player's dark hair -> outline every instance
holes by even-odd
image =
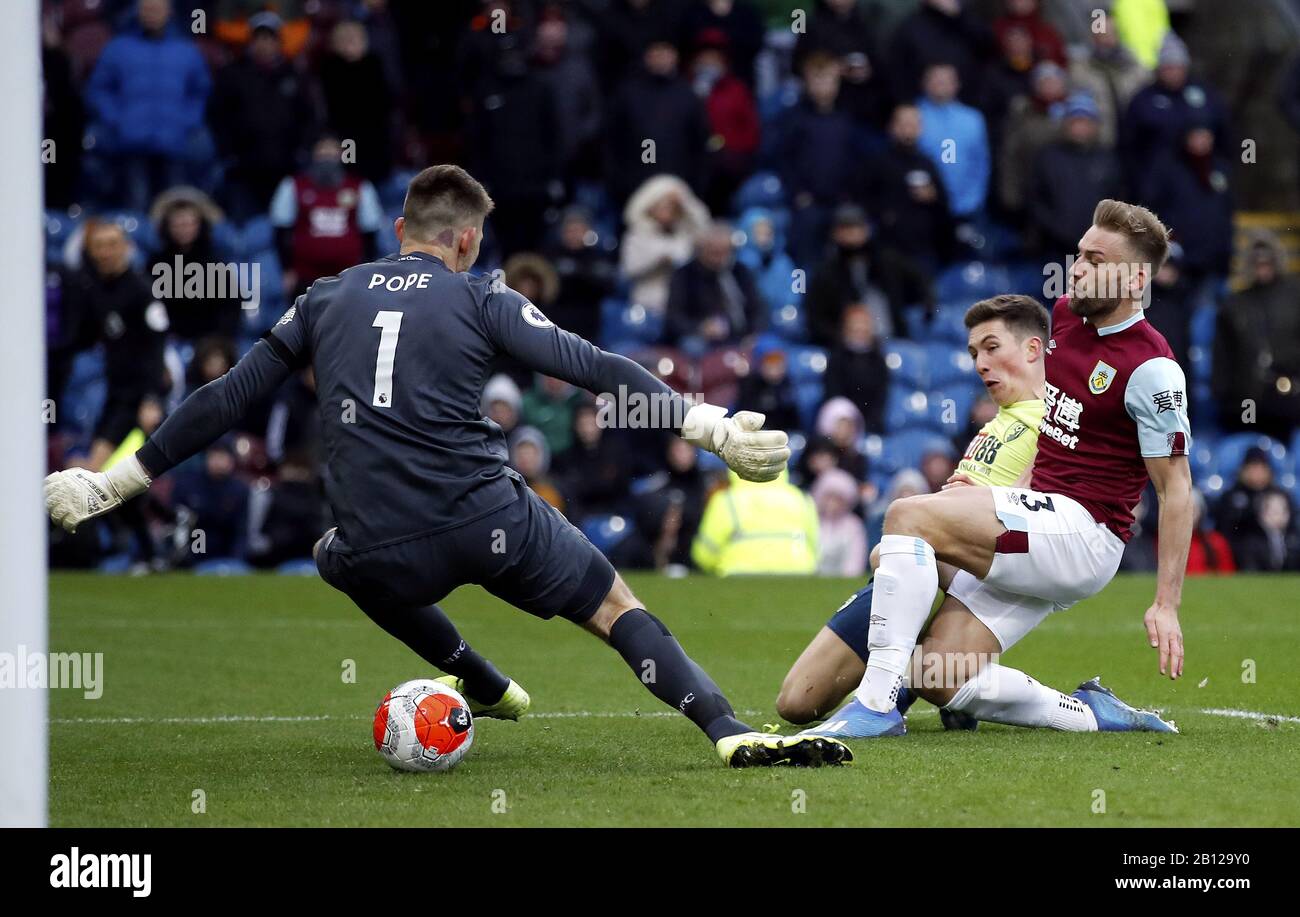
[[[1044,340],[1048,338],[1049,314],[1042,304],[1031,296],[1016,294],[1003,294],[977,302],[968,309],[964,318],[965,327],[969,330],[987,321],[999,320],[1020,339],[1036,336]]]
[[[494,208],[494,203],[482,185],[461,167],[453,165],[438,165],[424,169],[409,182],[403,212],[406,223],[406,234],[417,240],[433,241],[446,231],[454,232],[479,223]]]
[[[1093,216],[1093,224],[1100,228],[1119,233],[1125,237],[1136,256],[1149,265],[1152,274],[1158,271],[1168,257],[1170,245],[1170,231],[1150,209],[1114,199],[1104,199],[1098,203]]]

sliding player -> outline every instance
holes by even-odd
[[[897,703],[916,643],[939,587],[939,561],[959,568],[947,590],[974,614],[935,618],[925,652],[993,654],[1015,642],[1049,614],[1099,592],[1113,577],[1130,534],[1132,513],[1149,478],[1159,499],[1160,537],[1156,594],[1143,619],[1150,645],[1158,650],[1160,672],[1176,679],[1183,673],[1184,653],[1178,613],[1193,515],[1185,379],[1164,338],[1143,318],[1143,299],[1148,283],[1168,254],[1168,230],[1149,209],[1108,199],[1099,204],[1071,269],[1069,295],[1056,302],[1046,360],[1045,409],[1030,487],[949,487],[939,493],[897,500],[887,511],[877,570],[865,674],[853,698],[822,727],[805,733],[860,738],[901,734],[905,727]],[[1176,730],[1172,724],[1122,702],[1093,679],[1068,696],[999,663],[986,663],[974,676],[920,692],[928,699],[984,721],[1076,731]]]
[[[1037,300],[1024,295],[1002,295],[978,302],[967,311],[964,322],[968,330],[968,348],[983,383],[1000,410],[971,441],[952,480],[985,486],[1017,484],[1033,462],[1043,410],[1044,359],[1048,336],[1049,313]],[[868,659],[868,628],[872,610],[873,580],[848,600],[817,634],[787,674],[777,701],[777,711],[790,723],[805,724],[827,716],[862,679]],[[947,622],[955,615],[972,615],[956,596],[947,595],[935,621]],[[975,728],[973,719],[942,709],[945,726],[952,728]],[[939,583],[945,591],[956,570],[943,564]],[[911,694],[900,699],[900,707],[907,707]]]
[[[477,408],[490,363],[505,353],[537,371],[598,393],[624,393],[658,406],[688,442],[714,452],[745,480],[770,481],[784,469],[790,453],[785,432],[762,430],[763,415],[688,403],[639,365],[556,327],[532,302],[490,277],[469,277],[492,203],[482,185],[456,166],[434,166],[414,177],[395,228],[401,252],[317,281],[233,369],[186,400],[136,454],[103,474],[74,468],[46,478],[46,504],[52,518],[69,530],[144,491],[152,480],[205,447],[298,369],[313,366],[324,442],[326,494],[338,523],[316,546],[321,578],[350,597],[373,620],[439,669],[469,698],[473,715],[515,719],[529,708],[528,694],[467,645],[437,603],[460,584],[473,583],[539,618],[565,617],[611,645],[654,695],[696,723],[729,766],[837,764],[852,759],[848,748],[832,738],[767,736],[739,721],[719,688],[635,596],[600,552],[505,465],[504,436]]]

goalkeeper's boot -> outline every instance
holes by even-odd
[[[839,766],[853,761],[853,753],[846,745],[833,738],[808,736],[803,734],[787,736],[761,732],[748,732],[722,738],[716,744],[717,753],[728,767],[736,768],[782,766],[799,767]]]
[[[867,707],[854,695],[848,702],[819,725],[802,731],[796,735],[841,739],[861,739],[905,735],[907,730],[904,720],[897,706],[886,713],[878,712]]]
[[[1093,712],[1099,731],[1144,731],[1177,733],[1178,729],[1173,721],[1165,721],[1154,711],[1143,710],[1133,707],[1121,700],[1110,690],[1101,685],[1099,675],[1081,685],[1071,696],[1081,700]]]
[[[447,674],[434,680],[451,688],[465,697],[469,704],[471,716],[509,720],[517,720],[529,710],[531,703],[530,697],[526,691],[511,679],[503,697],[494,704],[486,705],[476,701],[465,692],[462,679]]]

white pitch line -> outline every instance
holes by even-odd
[[[50,719],[51,726],[204,726],[223,723],[315,723],[332,720],[370,719],[358,713],[339,718],[329,714],[322,714],[315,717],[274,717],[270,715],[230,715],[226,717],[62,717]],[[625,711],[574,710],[550,710],[528,714],[528,719],[639,719],[645,717],[681,717],[670,710],[650,710],[643,713],[629,713]],[[1300,723],[1300,718],[1278,713],[1262,713],[1256,710],[1235,710],[1223,708],[1205,708],[1198,711],[1212,717],[1224,717],[1288,723]],[[757,717],[762,710],[740,710],[741,717]],[[914,711],[908,715],[932,715],[938,711],[927,709]]]
[[[56,725],[196,725],[238,723],[294,723],[303,722],[365,720],[371,717],[359,714],[343,716],[330,715],[298,716],[286,716],[232,715],[201,717],[91,717],[51,718],[48,723]],[[633,712],[557,711],[526,714],[529,719],[641,718],[679,718],[681,714],[666,711]],[[740,711],[742,716],[757,716],[758,711]]]
[[[1225,708],[1206,708],[1199,711],[1204,714],[1232,718],[1246,719],[1256,721],[1276,721],[1292,723],[1300,723],[1300,717]]]

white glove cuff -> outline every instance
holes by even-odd
[[[105,474],[107,480],[120,499],[124,502],[147,490],[152,482],[136,456],[132,455],[112,466]]]
[[[684,418],[681,435],[683,439],[695,446],[716,452],[714,440],[714,432],[718,424],[728,413],[727,408],[700,402],[690,408]]]

